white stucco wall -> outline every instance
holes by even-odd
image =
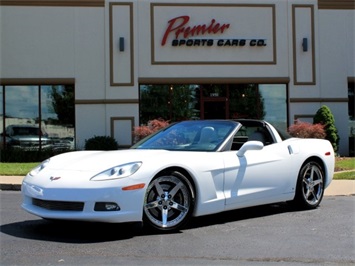
[[[330,10],[318,9],[317,0],[253,0],[245,2],[233,0],[216,1],[212,0],[198,1],[168,0],[154,1],[150,0],[118,1],[110,1],[106,0],[104,6],[0,6],[0,79],[50,79],[69,78],[75,80],[76,116],[76,135],[78,148],[84,147],[84,140],[97,135],[112,135],[126,145],[131,139],[130,132],[130,120],[137,126],[139,122],[139,79],[217,79],[222,80],[264,78],[280,78],[289,79],[288,89],[289,103],[289,120],[291,124],[295,116],[312,116],[325,103],[333,112],[341,140],[339,153],[346,154],[348,150],[347,79],[355,77],[355,36],[353,28],[355,24],[354,10]],[[271,23],[275,22],[274,28],[275,40],[267,32],[268,46],[255,51],[246,46],[240,58],[248,58],[248,50],[250,61],[261,59],[259,63],[238,62],[234,53],[230,58],[215,47],[209,50],[204,48],[185,48],[178,50],[172,47],[160,47],[159,43],[169,20],[182,15],[190,16],[189,25],[209,24],[212,17],[219,23],[228,23],[232,26],[226,31],[213,38],[232,38],[238,34],[262,36],[258,29],[270,32]],[[314,49],[303,53],[300,41],[304,36],[314,43]],[[232,16],[230,10],[242,17],[238,6],[243,8],[247,15],[243,20],[238,20],[238,16]],[[125,37],[125,51],[119,51],[118,42],[119,37]],[[270,18],[270,8],[275,4],[275,15],[273,22]],[[180,63],[191,58],[197,59],[201,63]],[[275,61],[269,60],[275,51]],[[313,26],[311,17],[312,7],[314,17]],[[314,35],[309,33],[314,25]],[[271,44],[276,50],[270,52]],[[242,48],[233,47],[235,52]],[[190,58],[183,53],[191,53]],[[313,70],[312,59],[316,63]],[[294,9],[296,18],[293,22]]]
[[[322,98],[340,98],[344,99],[348,98],[348,88],[347,79],[355,77],[355,36],[354,29],[355,21],[354,10],[321,10],[319,13],[319,37],[319,53],[320,63],[319,65],[320,79],[319,85]],[[347,154],[349,145],[348,139],[350,134],[348,126],[349,122],[348,113],[348,106],[346,102],[340,103],[325,103],[331,110],[335,118],[337,128],[339,132],[340,142],[339,154]]]

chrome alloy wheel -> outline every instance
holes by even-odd
[[[313,162],[308,162],[302,169],[300,178],[302,178],[302,195],[303,199],[308,206],[309,207],[317,207],[322,199],[324,190],[324,176],[321,167],[317,163]]]
[[[191,185],[185,176],[177,172],[175,172],[167,176],[161,176],[153,180],[148,187],[144,200],[144,214],[145,222],[148,222],[153,228],[161,230],[173,230],[183,225],[187,220],[191,214],[194,203],[194,195],[191,189]]]

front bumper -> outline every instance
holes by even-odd
[[[84,221],[103,222],[114,223],[142,221],[144,189],[125,191],[120,187],[79,188],[46,188],[24,181],[22,184],[22,195],[23,197],[22,208],[28,212],[37,216],[48,219],[71,220]],[[120,208],[107,211],[99,210],[99,212],[94,208],[103,203],[117,204]]]

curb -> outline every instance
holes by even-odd
[[[336,180],[334,183],[334,179],[332,183],[324,192],[324,197],[341,196],[355,196],[355,180]],[[3,191],[21,191],[21,182],[18,181],[18,183],[14,182],[16,183],[6,182],[0,183],[0,190]],[[22,182],[22,178],[21,176],[21,180]]]
[[[331,196],[355,196],[355,180],[333,180],[329,187],[324,191],[324,196],[328,197]],[[21,191],[22,181],[24,177],[22,176],[0,176],[0,190],[3,191]]]

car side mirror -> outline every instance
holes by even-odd
[[[237,154],[238,157],[243,157],[246,152],[250,150],[259,150],[263,149],[264,145],[262,142],[258,141],[246,141],[238,151]]]

